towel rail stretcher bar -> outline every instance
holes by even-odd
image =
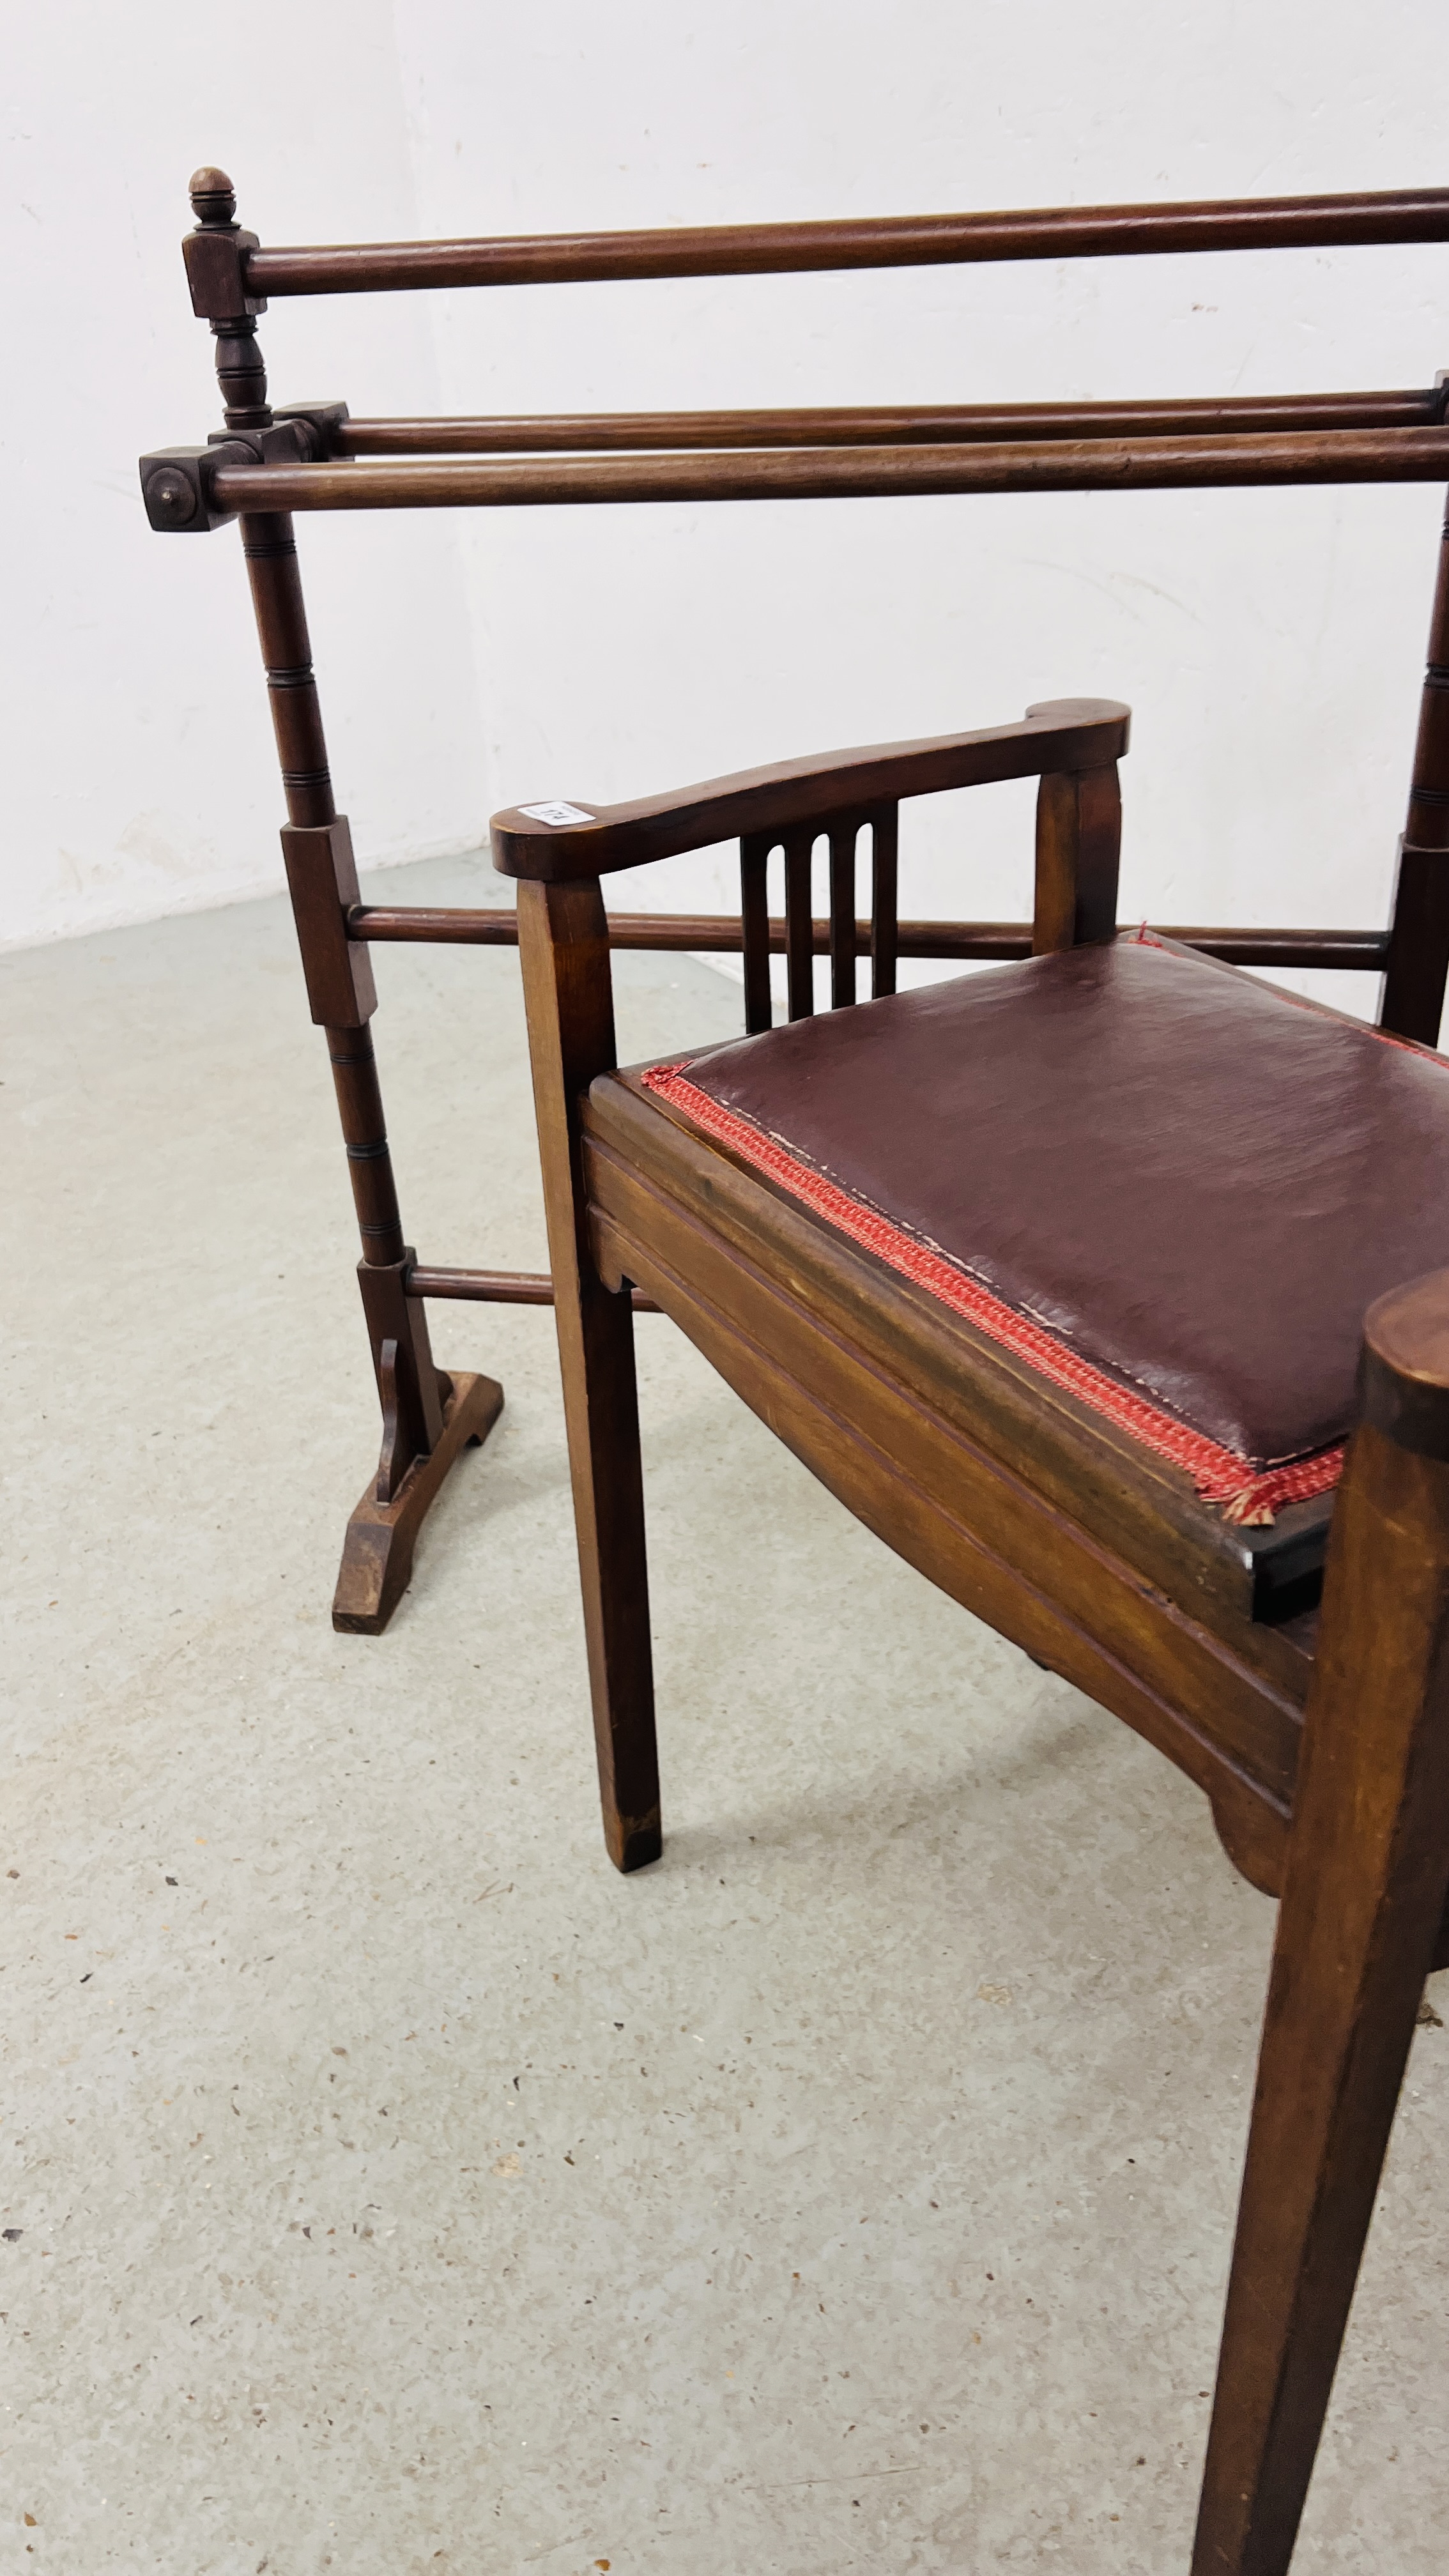
[[[1317,930],[1159,925],[1159,935],[1243,966],[1383,972],[1389,945],[1387,932],[1345,929]],[[517,919],[512,909],[358,905],[346,913],[347,937],[364,942],[498,946],[518,945]],[[897,953],[900,957],[997,963],[1025,959],[1033,952],[1031,923],[977,923],[905,919],[898,922]],[[743,925],[736,915],[613,914],[608,919],[610,945],[619,949],[691,953],[736,952],[744,947]],[[789,943],[787,919],[772,915],[767,928],[770,953],[786,954]],[[832,926],[827,918],[812,919],[812,953],[829,955]],[[872,924],[859,919],[855,932],[860,953],[868,953]]]

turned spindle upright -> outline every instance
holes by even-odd
[[[281,836],[312,1019],[325,1030],[362,1245],[358,1274],[384,1422],[378,1473],[349,1520],[332,1614],[335,1628],[373,1634],[383,1629],[409,1579],[417,1532],[450,1464],[463,1446],[486,1438],[502,1407],[502,1388],[486,1375],[440,1372],[433,1361],[424,1304],[407,1290],[415,1255],[403,1235],[370,1029],[376,994],[369,949],[348,936],[347,912],[360,898],[348,823],[335,809],[291,515],[242,514],[241,532],[289,819]],[[274,422],[256,326],[266,300],[247,295],[240,257],[256,240],[237,225],[235,193],[225,172],[204,167],[189,182],[198,227],[183,244],[194,309],[211,323],[229,450],[263,462],[284,451],[309,456],[311,434],[304,422]]]

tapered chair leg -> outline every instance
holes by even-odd
[[[1367,1319],[1364,1424],[1355,1438],[1334,1516],[1319,1653],[1310,1697],[1261,2049],[1192,2576],[1282,2576],[1291,2559],[1449,1876],[1449,1283],[1442,1275],[1381,1300]]]
[[[587,1240],[577,1107],[592,1078],[616,1062],[606,920],[597,880],[569,885],[519,884],[519,940],[536,1102],[580,1568],[605,1840],[614,1864],[627,1872],[659,1857],[661,1839],[640,1451],[630,1293],[606,1290],[594,1267]]]

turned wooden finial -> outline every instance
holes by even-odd
[[[210,165],[193,172],[188,191],[198,224],[181,244],[195,313],[210,322],[216,341],[216,366],[228,429],[245,432],[271,426],[265,369],[256,338],[256,316],[266,310],[265,299],[250,292],[246,274],[247,255],[257,247],[256,236],[237,226],[235,191],[227,173]]]
[[[189,183],[190,202],[200,225],[209,229],[233,227],[236,216],[236,198],[232,182],[226,172],[214,167],[201,167],[193,173]]]

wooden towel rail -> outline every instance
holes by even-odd
[[[487,1431],[503,1398],[490,1378],[447,1378],[432,1363],[424,1307],[430,1298],[543,1304],[552,1294],[543,1276],[422,1264],[404,1238],[368,1025],[375,1006],[371,948],[392,942],[514,946],[519,932],[511,909],[364,905],[347,830],[333,798],[296,555],[293,513],[349,509],[598,505],[1449,479],[1448,387],[1086,403],[1010,403],[352,419],[345,401],[271,405],[256,330],[268,297],[1296,248],[1449,241],[1449,190],[452,241],[270,248],[239,226],[230,179],[207,168],[190,183],[196,227],[183,244],[193,307],[213,330],[225,433],[142,457],[141,488],[153,527],[199,534],[238,519],[267,675],[288,812],[284,848],[313,1016],[326,1030],[363,1245],[359,1275],[386,1430],[378,1479],[351,1522],[333,1614],[342,1627],[381,1628],[407,1580],[417,1528],[457,1447]],[[786,911],[767,910],[764,848],[741,823],[742,904],[739,916],[615,913],[607,935],[621,949],[743,954],[747,1026],[769,1022],[769,956],[786,955],[791,1014],[812,1007],[812,959],[829,955],[836,998],[853,991],[857,957],[869,958],[872,993],[893,991],[899,957],[987,964],[1030,954],[1031,924],[898,919],[894,796],[818,822],[831,850],[831,915],[813,914],[809,839],[784,836]],[[1419,1036],[1436,1034],[1449,964],[1449,735],[1446,730],[1449,607],[1440,603],[1392,924],[1387,930],[1175,926],[1169,935],[1235,964],[1380,973],[1385,1024]],[[872,916],[856,919],[853,893],[853,833],[871,834]]]

